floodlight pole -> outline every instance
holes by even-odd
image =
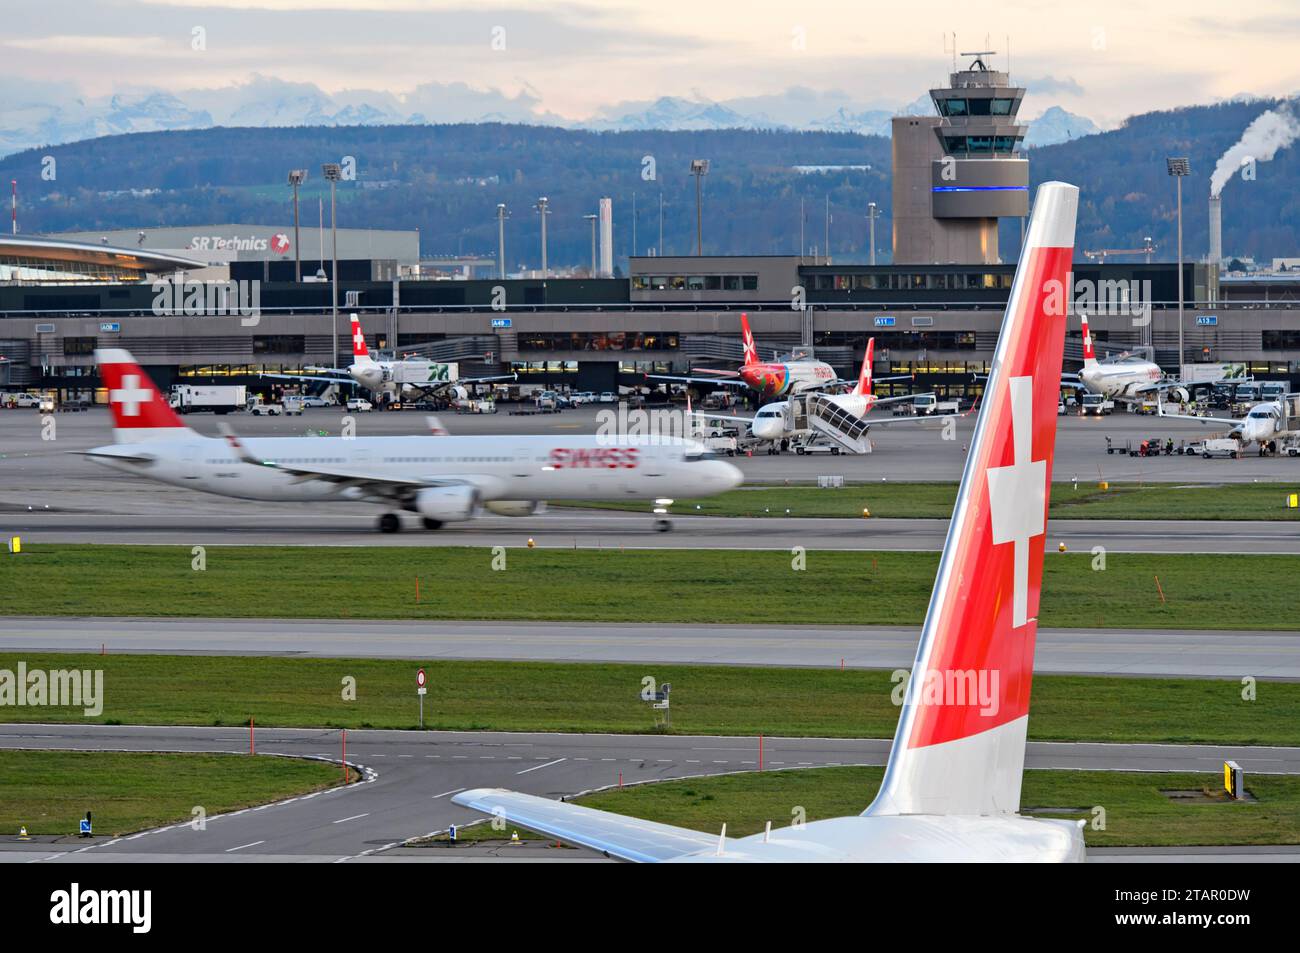
[[[506,204],[502,203],[498,203],[497,207],[498,229],[498,251],[499,279],[505,279],[506,275],[504,228],[504,221],[507,216]]]
[[[1182,209],[1182,178],[1190,174],[1190,165],[1188,157],[1167,157],[1167,173],[1176,178],[1177,210],[1177,253],[1178,257],[1177,274],[1178,298],[1178,378],[1181,383],[1184,379],[1184,311]]]
[[[338,279],[337,256],[336,199],[336,183],[341,177],[341,165],[334,163],[327,163],[322,166],[323,175],[330,182],[331,198],[332,265],[331,280],[332,318],[332,369],[338,369],[339,363],[337,327],[338,321]]]

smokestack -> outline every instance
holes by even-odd
[[[612,202],[612,198],[605,197],[599,200],[599,277],[612,277],[613,271]]]
[[[1220,264],[1222,259],[1222,215],[1221,194],[1211,194],[1209,201],[1209,244],[1207,290],[1209,302],[1212,306],[1217,306],[1218,302]]]

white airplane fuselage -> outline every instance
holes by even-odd
[[[751,431],[755,437],[761,440],[778,440],[796,435],[798,432],[790,424],[789,409],[790,405],[789,400],[773,402],[760,407],[751,424]],[[857,417],[865,417],[878,400],[873,394],[842,394],[838,395],[820,395],[822,399]]]
[[[719,492],[740,484],[741,472],[692,441],[659,438],[655,442],[582,436],[559,438],[547,436],[472,437],[432,436],[246,438],[242,443],[250,454],[272,466],[245,462],[225,440],[182,430],[168,438],[98,447],[91,458],[109,467],[164,483],[229,497],[268,501],[356,501],[371,497],[347,484],[298,477],[287,468],[352,471],[395,480],[427,481],[432,487],[463,481],[474,486],[477,501],[602,498],[609,499],[678,498]]]
[[[1123,397],[1135,397],[1138,389],[1159,381],[1163,378],[1163,373],[1157,364],[1144,361],[1123,361],[1112,363],[1096,363],[1084,365],[1079,374],[1080,380],[1089,392],[1101,394],[1108,398]]]

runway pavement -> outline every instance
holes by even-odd
[[[539,546],[603,548],[809,548],[855,550],[938,550],[948,525],[943,519],[708,519],[677,509],[672,533],[655,533],[650,514],[554,509],[540,516],[518,519],[487,517],[426,533],[409,517],[407,533],[382,534],[372,531],[382,508],[369,504],[276,504],[236,500],[168,486],[108,470],[70,452],[112,441],[107,412],[99,410],[55,416],[57,440],[44,440],[40,415],[27,411],[0,411],[0,532],[25,536],[32,543],[167,543],[179,545],[363,545],[367,546],[522,545],[532,536]],[[1230,482],[1240,480],[1300,481],[1300,460],[1246,458],[1237,462],[1173,456],[1148,460],[1104,453],[1104,435],[1112,432],[1121,445],[1129,436],[1151,436],[1151,419],[1125,416],[1103,420],[1063,417],[1054,469],[1059,479]],[[1300,523],[1286,522],[1052,520],[1049,537],[1075,550],[1101,544],[1114,552],[1300,553]],[[956,441],[945,441],[929,431],[880,430],[877,453],[856,457],[745,456],[735,460],[750,481],[778,481],[839,474],[849,480],[957,480],[972,421],[963,421]],[[598,427],[594,409],[544,417],[451,417],[453,432],[506,435],[516,432],[565,434],[593,432]],[[339,432],[339,414],[315,410],[300,418],[222,417],[246,435],[304,435],[309,431]],[[358,435],[422,432],[423,416],[406,412],[357,416]],[[186,420],[202,433],[215,435],[218,418],[198,414]]]
[[[553,623],[300,620],[271,619],[39,618],[8,618],[0,634],[0,651],[189,654],[388,658],[421,660],[468,659],[819,667],[906,668],[913,662],[920,629],[897,626],[874,627]],[[1127,629],[1039,629],[1034,664],[1037,673],[1238,678],[1300,679],[1300,633],[1248,631],[1188,631]]]
[[[538,547],[600,549],[789,549],[796,545],[815,550],[868,551],[940,551],[949,521],[937,519],[873,519],[725,518],[673,515],[674,530],[666,534],[654,531],[650,515],[557,509],[529,518],[487,517],[429,532],[417,529],[408,517],[408,532],[383,535],[372,530],[378,508],[331,504],[304,510],[281,504],[249,503],[208,498],[200,502],[191,499],[173,510],[166,505],[167,492],[155,490],[150,512],[17,510],[0,508],[0,529],[7,535],[21,535],[29,543],[88,543],[198,545],[401,546],[524,546],[531,537]],[[1237,521],[1192,521],[1050,520],[1048,527],[1049,545],[1064,542],[1070,550],[1088,550],[1099,545],[1114,553],[1300,554],[1300,524],[1293,522]]]
[[[758,739],[749,737],[368,731],[348,731],[348,762],[367,771],[366,781],[265,806],[209,817],[203,831],[184,823],[120,837],[100,837],[91,844],[63,839],[0,842],[4,860],[81,861],[90,853],[118,861],[171,859],[196,854],[207,860],[234,861],[302,856],[314,860],[343,861],[382,854],[411,839],[480,817],[449,802],[450,795],[465,788],[500,786],[553,798],[609,785],[759,769]],[[1300,748],[1167,745],[1029,743],[1026,768],[1216,772],[1229,757],[1251,773],[1300,774]],[[14,749],[247,752],[248,733],[232,728],[69,725],[2,725],[0,747]],[[763,745],[764,769],[884,763],[891,743],[885,740],[765,738]],[[321,729],[258,729],[259,752],[330,759],[340,757],[341,732]],[[864,808],[874,792],[863,790]]]

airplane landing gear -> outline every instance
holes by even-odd
[[[654,529],[658,532],[669,532],[672,528],[672,524],[670,520],[666,519],[659,519],[654,521]]]
[[[396,533],[400,531],[402,526],[401,521],[397,514],[391,513],[385,513],[378,518],[377,525],[377,529],[383,533]]]
[[[442,521],[427,517],[423,517],[422,520],[422,525],[426,530],[435,531],[439,529],[444,525]]]

